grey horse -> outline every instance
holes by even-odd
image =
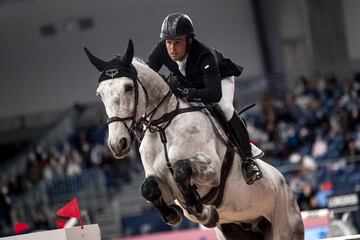
[[[135,58],[132,41],[130,39],[126,52],[122,57],[118,56],[109,61],[104,61],[96,57],[86,49],[85,50],[92,64],[101,72],[97,92],[103,102],[108,118],[108,145],[116,158],[123,158],[132,152],[137,129],[145,119],[147,128],[139,148],[146,177],[141,186],[141,194],[156,207],[167,224],[175,225],[181,221],[182,216],[208,227],[214,227],[218,239],[264,239],[269,240],[292,239],[304,239],[304,228],[299,208],[282,174],[276,169],[260,159],[255,159],[264,176],[252,185],[246,184],[242,175],[240,158],[222,132],[215,126],[213,118],[199,107],[193,107],[188,103],[177,98],[172,94],[163,78],[140,60]],[[209,199],[210,192],[216,192]]]

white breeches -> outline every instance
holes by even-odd
[[[230,76],[221,80],[222,96],[221,100],[217,103],[218,105],[222,111],[227,121],[228,121],[232,118],[234,111],[233,101],[234,97],[235,84],[235,80],[234,76]]]

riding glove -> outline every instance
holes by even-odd
[[[176,96],[182,98],[187,101],[192,102],[200,102],[202,98],[198,98],[194,97],[196,90],[197,89],[183,87],[180,81],[179,77],[172,74],[171,73],[167,79],[167,82],[172,91],[175,95]]]
[[[179,97],[183,97],[183,93],[184,87],[181,86],[179,79],[177,76],[170,74],[168,78],[167,77],[167,82],[172,91],[175,95],[175,96]]]
[[[187,101],[194,101],[193,98],[190,97],[194,90],[193,88],[186,88],[182,87],[179,85],[172,87],[170,85],[170,87],[175,95],[176,96],[182,98]]]

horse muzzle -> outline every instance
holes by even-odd
[[[109,147],[113,153],[115,157],[119,159],[125,157],[130,153],[131,149],[131,141],[124,137],[118,140],[114,141],[110,141],[109,139],[108,143]]]

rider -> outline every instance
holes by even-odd
[[[235,140],[243,158],[242,168],[245,180],[247,184],[251,184],[263,175],[253,158],[251,148],[249,136],[245,123],[237,114],[234,110],[233,104],[234,90],[234,76],[239,76],[242,71],[242,67],[238,66],[217,51],[208,47],[193,37],[195,36],[192,22],[188,15],[181,13],[174,13],[167,16],[162,23],[160,38],[162,39],[157,45],[149,56],[147,64],[157,73],[164,64],[171,73],[168,83],[175,95],[184,99],[189,102],[200,102],[206,104],[212,104],[217,103],[221,110],[228,124],[233,139]]]

